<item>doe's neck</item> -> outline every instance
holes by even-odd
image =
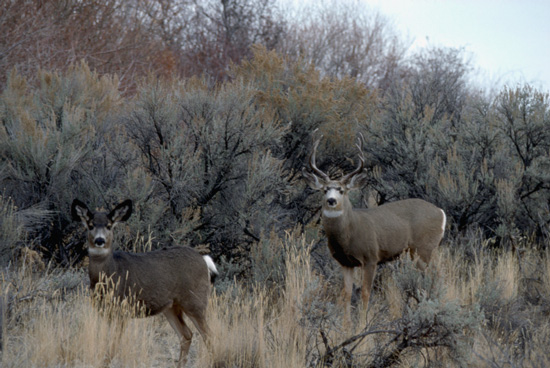
[[[88,251],[90,270],[94,269],[105,270],[114,262],[113,254],[113,250],[110,246],[102,248],[92,247],[88,247]]]

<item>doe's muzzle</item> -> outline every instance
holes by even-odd
[[[105,244],[105,239],[101,237],[99,237],[95,239],[94,242],[97,247],[103,247]]]

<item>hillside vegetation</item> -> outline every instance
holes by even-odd
[[[212,256],[221,272],[212,294],[209,321],[214,334],[210,349],[195,337],[189,359],[195,367],[334,367],[431,366],[542,367],[550,364],[547,342],[550,336],[550,255],[548,250],[550,214],[550,103],[548,93],[526,85],[508,86],[492,94],[477,90],[469,83],[470,66],[460,49],[428,48],[409,55],[381,16],[357,16],[355,33],[339,20],[353,8],[335,7],[333,16],[322,7],[300,19],[282,19],[272,1],[204,2],[204,8],[183,1],[171,8],[162,0],[148,2],[58,2],[27,2],[16,12],[15,2],[2,2],[0,24],[7,32],[0,36],[0,323],[3,366],[162,367],[173,364],[179,350],[175,334],[162,318],[109,321],[94,307],[87,286],[85,235],[81,224],[71,222],[70,204],[76,197],[93,207],[109,207],[129,197],[136,204],[133,216],[115,230],[118,249],[140,252],[173,244],[188,245]],[[354,330],[342,330],[342,309],[338,302],[342,282],[337,263],[330,257],[319,219],[320,199],[304,182],[300,172],[311,150],[314,134],[323,136],[317,159],[319,168],[334,177],[353,169],[358,155],[355,139],[361,132],[368,177],[364,187],[350,195],[355,207],[366,207],[411,197],[425,199],[444,209],[449,219],[444,240],[427,272],[419,272],[407,257],[379,268],[368,314],[353,309]],[[76,19],[89,21],[87,33],[70,31]],[[109,23],[131,8],[126,22]],[[115,44],[120,52],[110,59],[105,51]],[[194,54],[187,48],[206,40]],[[320,38],[319,25],[332,37]],[[86,37],[105,41],[85,44]],[[192,8],[188,19],[179,16]]]

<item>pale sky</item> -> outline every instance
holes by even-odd
[[[528,83],[543,91],[550,91],[550,0],[367,0],[363,0],[394,23],[397,30],[414,41],[412,48],[424,46],[430,44],[435,46],[462,47],[471,58],[473,66],[480,69],[479,82],[498,86],[506,85],[514,87],[519,84]]]

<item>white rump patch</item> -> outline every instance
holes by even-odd
[[[208,268],[209,272],[209,274],[212,273],[218,275],[218,272],[216,267],[211,257],[207,255],[206,254],[203,258]]]
[[[328,218],[336,218],[342,216],[344,212],[343,210],[325,210],[327,209],[323,210],[323,215]]]

